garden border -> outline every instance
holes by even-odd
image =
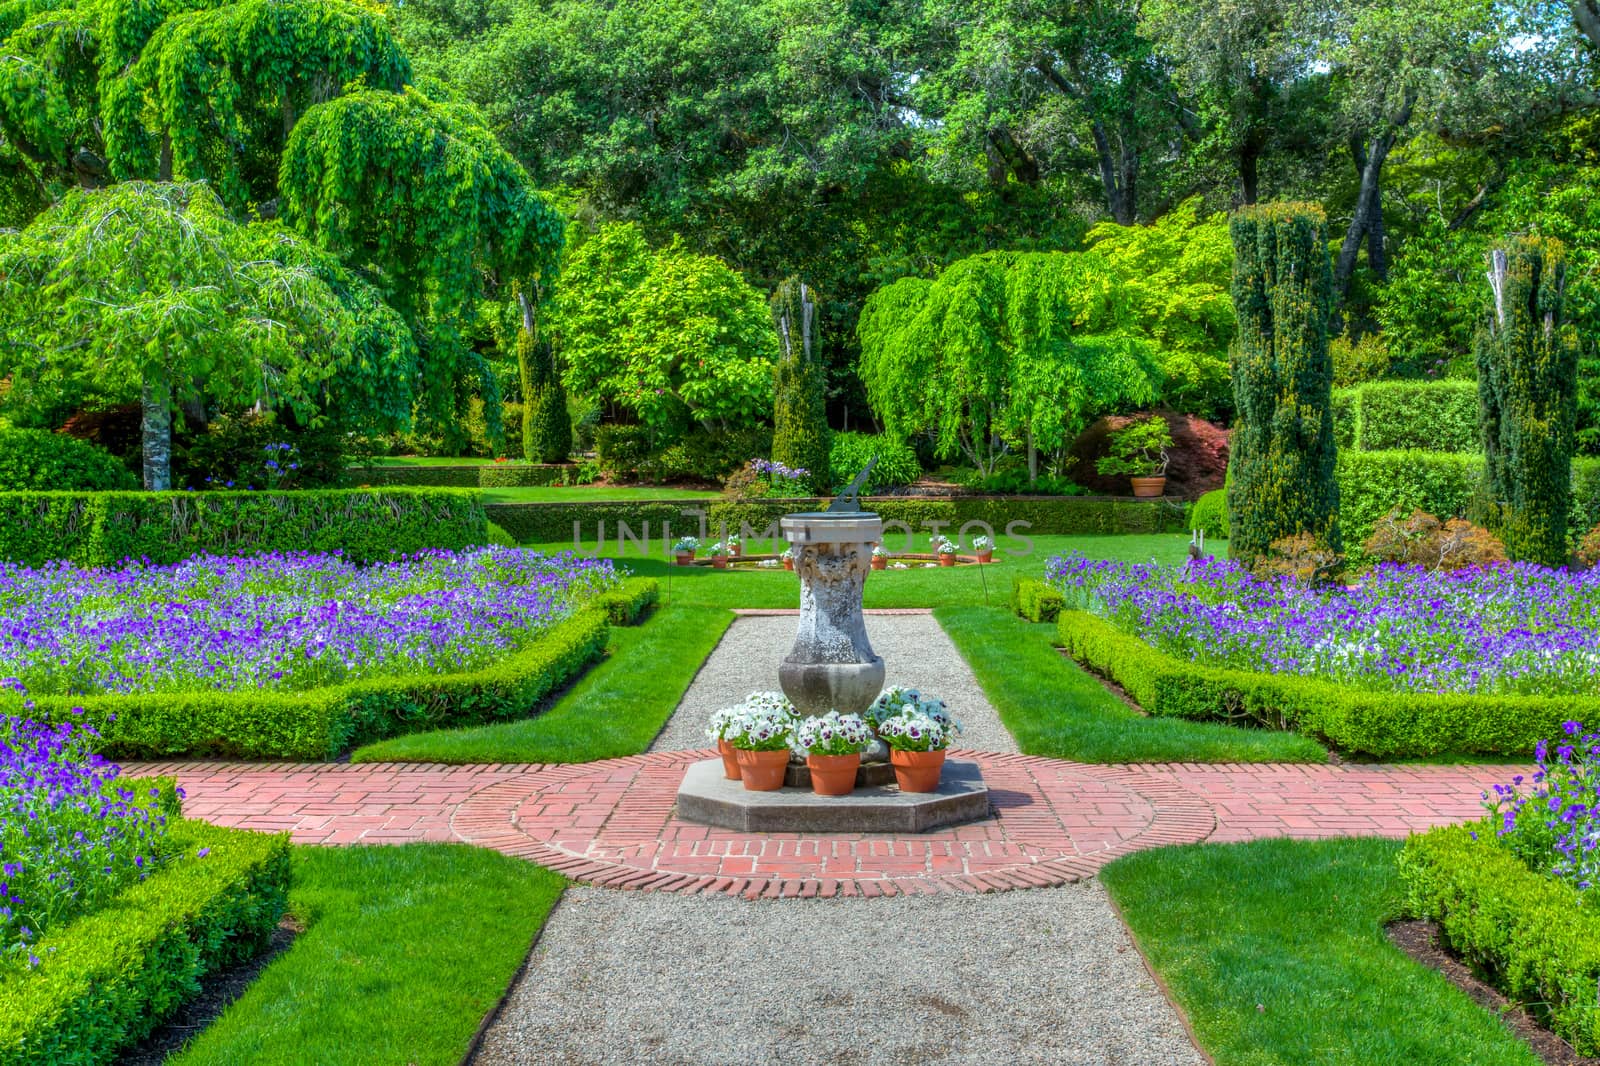
[[[1077,663],[1118,683],[1148,714],[1204,720],[1247,720],[1274,728],[1293,729],[1347,753],[1382,758],[1430,756],[1444,753],[1519,756],[1530,754],[1541,739],[1560,734],[1563,721],[1600,718],[1600,699],[1590,696],[1509,696],[1369,691],[1314,678],[1253,672],[1182,661],[1082,610],[1061,610],[1057,623],[1060,643]]]

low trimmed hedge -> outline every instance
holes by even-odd
[[[863,504],[887,522],[904,522],[918,536],[927,536],[926,522],[940,522],[943,534],[954,536],[969,522],[984,522],[996,535],[1006,535],[1008,524],[1017,523],[1018,534],[1029,535],[1183,532],[1187,509],[1181,501],[1086,497],[1023,497],[969,496],[945,498],[905,497],[864,497]],[[642,538],[647,521],[653,550],[659,548],[663,523],[670,525],[673,535],[698,534],[700,518],[694,511],[705,510],[709,533],[714,539],[724,524],[730,533],[740,533],[744,524],[757,537],[785,514],[827,506],[827,500],[804,498],[743,501],[716,500],[486,504],[487,517],[524,543],[578,542],[591,552],[604,522],[605,544],[615,545],[619,523],[626,523],[634,536]],[[886,539],[902,536],[901,530],[889,529]]]
[[[655,579],[643,578],[628,578],[620,588],[605,592],[594,600],[592,606],[603,611],[612,625],[632,625],[659,602],[660,592],[659,582]]]
[[[1203,531],[1206,537],[1214,539],[1228,539],[1230,530],[1229,524],[1225,489],[1217,489],[1202,495],[1192,506],[1187,524],[1191,530],[1197,529]]]
[[[466,464],[462,465],[386,465],[354,466],[347,468],[347,479],[357,484],[379,487],[439,487],[480,488],[480,471],[485,464]]]
[[[1010,602],[1011,610],[1024,619],[1035,623],[1056,621],[1064,605],[1064,597],[1061,592],[1043,580],[1014,576]]]
[[[481,496],[475,491],[440,489],[391,489],[383,490],[306,490],[287,492],[212,492],[0,493],[0,559],[36,565],[59,558],[84,566],[110,566],[130,558],[168,565],[198,554],[258,554],[274,552],[337,551],[360,563],[427,549],[459,549],[485,543],[487,528]]]
[[[1477,452],[1481,447],[1478,426],[1478,393],[1476,381],[1442,380],[1438,381],[1388,381],[1372,382],[1336,391],[1334,406],[1337,438],[1340,448],[1358,451],[1425,450],[1444,452]]]
[[[481,488],[512,488],[543,487],[558,484],[573,467],[555,464],[498,463],[479,466],[477,484]]]
[[[1301,732],[1349,753],[1380,758],[1420,757],[1444,753],[1525,756],[1545,737],[1559,735],[1562,721],[1600,718],[1600,698],[1592,696],[1511,696],[1368,691],[1312,677],[1254,672],[1180,660],[1086,612],[1063,609],[1057,622],[1060,642],[1078,663],[1120,684],[1149,714],[1204,720],[1230,720]]]
[[[290,869],[288,838],[219,828],[196,822],[177,822],[169,837],[181,849],[170,865],[126,889],[104,907],[44,935],[33,949],[42,962],[36,970],[0,977],[0,1066],[53,1066],[115,1062],[119,1052],[143,1039],[198,990],[203,976],[263,951],[286,906]]]
[[[288,693],[266,691],[34,697],[34,719],[87,722],[101,732],[100,753],[123,758],[206,757],[324,761],[357,744],[407,732],[477,724],[521,716],[578,674],[605,651],[609,617],[637,616],[655,592],[645,584],[634,584],[561,622],[529,646],[479,670],[452,674],[371,678],[340,686]]]
[[[1535,872],[1499,843],[1490,824],[1480,822],[1476,827],[1453,826],[1410,837],[1398,860],[1411,915],[1438,922],[1447,945],[1478,969],[1486,971],[1496,985],[1513,1000],[1527,1005],[1582,1055],[1600,1055],[1600,913],[1583,905],[1572,887],[1559,879]]]

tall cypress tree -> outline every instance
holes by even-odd
[[[774,369],[775,395],[772,461],[808,471],[811,490],[821,495],[831,491],[830,455],[831,441],[826,415],[825,368],[813,356],[815,337],[815,293],[806,285],[791,277],[780,285],[772,300],[773,319],[780,339],[780,358]]]
[[[1494,298],[1487,324],[1477,335],[1476,356],[1479,377],[1480,427],[1486,459],[1484,490],[1490,524],[1496,525],[1511,557],[1557,567],[1567,562],[1568,513],[1576,416],[1578,348],[1572,328],[1563,320],[1567,257],[1560,241],[1518,237],[1490,251],[1488,278]]]
[[[572,430],[563,383],[554,363],[554,354],[550,343],[539,336],[534,302],[519,292],[524,328],[518,333],[517,350],[523,400],[523,455],[530,462],[555,463],[566,462],[571,449]]]
[[[1252,566],[1276,539],[1307,533],[1333,551],[1341,550],[1331,397],[1332,369],[1328,337],[1331,306],[1331,278],[1324,212],[1315,204],[1281,203],[1240,208],[1229,222],[1235,257],[1232,293],[1239,328],[1231,363],[1237,415],[1230,446],[1230,485],[1227,498],[1230,527],[1230,555]]]

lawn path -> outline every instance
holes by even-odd
[[[1201,1064],[1175,1011],[1156,989],[1097,881],[1040,891],[882,899],[740,900],[579,887],[569,890],[541,934],[532,958],[473,1061],[481,1065],[639,1062],[664,1064],[829,1063],[1087,1063]],[[992,751],[1018,750],[964,662],[931,614],[869,615],[868,636],[889,667],[888,684],[908,684],[943,699],[965,726],[962,746]],[[704,747],[703,724],[709,711],[741,700],[751,689],[775,688],[776,667],[793,641],[795,618],[784,615],[742,617],[735,622],[701,670],[652,751]]]

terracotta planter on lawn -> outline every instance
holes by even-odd
[[[944,750],[922,752],[891,749],[890,759],[900,791],[911,793],[925,793],[937,791],[946,755]]]
[[[982,564],[987,564],[992,561],[993,549],[977,552],[976,557],[978,562]]]
[[[784,570],[793,572],[794,568],[794,560],[791,558],[786,558],[782,559]]]
[[[871,568],[874,570],[886,570],[889,561],[887,557],[873,556],[871,560]]]
[[[1166,478],[1162,477],[1134,477],[1130,479],[1133,493],[1136,498],[1158,498],[1163,495]]]
[[[719,569],[727,569],[729,564],[729,556],[725,555],[719,555],[712,558],[714,568]]]
[[[739,748],[735,750],[738,768],[746,790],[757,791],[776,791],[782,787],[790,755],[787,748],[774,751],[757,751]]]
[[[940,554],[938,557],[938,564],[942,567],[952,567],[956,565],[957,559],[954,554]]]
[[[741,780],[741,775],[736,755],[736,749],[724,739],[718,738],[717,747],[723,763],[725,778],[729,780]]]
[[[861,758],[859,752],[846,755],[807,755],[807,765],[810,772],[813,791],[818,795],[829,796],[841,796],[850,794],[854,789]]]
[[[676,565],[681,566],[688,566],[692,564],[695,556],[693,552],[678,552],[675,557]]]

